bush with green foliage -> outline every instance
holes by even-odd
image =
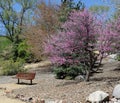
[[[25,61],[29,61],[29,58],[30,60],[32,55],[29,50],[29,46],[27,45],[26,41],[22,41],[18,46],[17,50],[18,48],[18,57],[24,59]]]
[[[34,59],[32,54],[29,49],[30,48],[27,44],[25,40],[23,40],[17,43],[14,43],[13,46],[13,60],[15,61],[19,58],[23,59],[24,60],[26,61],[24,62],[29,62],[33,60],[31,59]]]
[[[4,36],[0,36],[0,53],[4,51],[4,49],[9,48],[7,47],[11,46],[11,41]]]
[[[2,58],[6,60],[9,60],[7,59],[11,58],[11,54],[12,42],[4,36],[0,36],[0,58]]]
[[[79,65],[73,65],[68,67],[64,66],[56,67],[54,69],[54,73],[56,74],[56,78],[59,79],[74,79],[76,76],[81,75],[85,75],[86,73],[85,69],[86,71],[87,69],[87,67],[85,65],[81,64]]]
[[[12,60],[4,61],[2,65],[2,75],[14,75],[18,73],[19,72],[24,72],[27,70],[23,69],[24,61],[25,60],[19,59],[15,62]]]

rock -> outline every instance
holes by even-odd
[[[35,103],[39,102],[39,103],[68,103],[66,101],[63,100],[40,100],[40,101],[35,102]],[[34,102],[33,102],[34,103]]]
[[[120,100],[116,101],[119,103],[120,103]]]
[[[6,90],[6,88],[0,87],[0,90]]]
[[[29,97],[27,101],[29,102],[33,101],[33,98],[31,97]]]
[[[53,103],[68,103],[65,101],[61,100],[57,100]]]
[[[78,81],[84,81],[85,80],[84,76],[80,75],[79,75],[75,77],[75,80]]]
[[[32,103],[30,102],[35,103],[46,103],[48,102],[44,99],[40,99],[39,97],[35,98],[31,98],[31,100],[27,102],[30,103],[28,102]]]
[[[61,100],[46,100],[45,103],[65,103]]]
[[[102,91],[97,91],[92,93],[88,96],[87,100],[88,102],[93,103],[98,103],[105,102],[109,100],[109,94],[106,93]]]
[[[117,84],[113,90],[113,92],[112,96],[115,98],[120,99],[120,84],[118,84],[118,86]]]
[[[41,98],[40,103],[45,103],[45,101],[46,100],[42,99]]]
[[[17,98],[19,99],[20,98],[20,94],[18,94],[14,97]]]
[[[112,103],[120,103],[120,101],[115,101],[117,102],[109,102]]]
[[[116,61],[117,55],[118,54],[112,54],[108,56],[108,58],[109,60],[107,61],[112,62]]]
[[[25,102],[29,101],[27,100],[29,99],[24,97],[19,99]]]
[[[112,97],[111,102],[114,102],[112,103],[119,101],[115,98],[113,98]]]
[[[11,90],[5,90],[5,92],[6,94],[14,92]]]
[[[112,59],[116,59],[117,58],[117,54],[112,54],[108,56],[108,57]]]
[[[60,103],[66,103],[68,102],[64,100]]]

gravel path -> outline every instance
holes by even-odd
[[[17,99],[9,98],[5,95],[9,94],[11,92],[12,92],[13,89],[17,89],[22,88],[25,86],[20,86],[16,84],[11,84],[11,83],[5,84],[7,83],[7,80],[10,80],[8,78],[4,76],[5,77],[1,77],[4,79],[0,79],[1,83],[2,83],[4,84],[0,84],[0,103],[26,103],[22,101]],[[2,81],[5,80],[6,80],[6,81]],[[12,80],[10,81],[12,82]]]
[[[19,100],[9,98],[5,96],[0,96],[0,103],[26,103],[24,102],[23,102]]]
[[[38,68],[36,78],[34,81],[36,84],[26,88],[16,90],[15,89],[14,94],[18,95],[17,94],[21,93],[21,94],[26,96],[27,97],[34,97],[32,98],[39,97],[41,99],[64,100],[65,100],[69,103],[74,103],[78,101],[84,103],[86,99],[87,96],[91,93],[97,90],[101,90],[107,92],[111,94],[114,86],[117,84],[119,84],[120,82],[119,77],[120,79],[120,72],[118,68],[119,62],[105,62],[102,68],[100,69],[103,69],[103,73],[99,73],[95,74],[91,78],[90,82],[80,82],[73,80],[61,80],[55,79],[54,75],[51,73],[42,73],[39,70]]]
[[[26,87],[25,88],[21,88],[13,90],[14,97],[15,96],[19,94],[23,95],[27,98],[29,97],[34,98],[39,97],[40,99],[44,99],[49,100],[47,99],[54,100],[64,100],[68,102],[66,103],[85,103],[86,97],[91,93],[97,90],[101,90],[107,92],[111,95],[113,88],[116,84],[119,84],[120,82],[119,78],[120,78],[119,62],[105,62],[102,68],[103,70],[103,72],[101,73],[94,74],[91,78],[90,82],[80,82],[73,80],[63,80],[55,79],[54,74],[50,72],[45,72],[41,72],[41,68],[39,68],[36,70],[37,72],[35,80],[33,80],[34,85],[30,85],[26,84],[26,82],[29,83],[29,81],[24,81],[26,80],[20,81],[24,83],[20,85],[26,85]],[[0,77],[0,83],[16,83],[16,80],[9,79],[11,78],[9,77]],[[43,71],[43,67],[42,70]]]
[[[13,76],[0,76],[0,84],[11,83],[13,83],[17,81],[11,77]]]

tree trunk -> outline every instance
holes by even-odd
[[[88,69],[86,73],[85,81],[88,82],[90,77],[90,69]]]
[[[103,58],[103,53],[102,56],[100,57],[99,68],[101,66]]]

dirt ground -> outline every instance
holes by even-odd
[[[36,68],[33,68],[30,70],[35,71],[36,71],[36,77],[34,81],[33,79],[33,85],[29,85],[29,81],[21,80],[22,84],[18,85],[22,87],[19,87],[18,86],[14,89],[11,90],[13,90],[11,94],[13,96],[15,96],[19,94],[25,96],[25,98],[29,98],[27,97],[34,98],[38,98],[48,100],[64,100],[68,102],[66,103],[85,103],[86,97],[91,93],[97,90],[101,90],[106,92],[110,94],[110,96],[111,96],[113,89],[116,84],[120,84],[120,62],[116,61],[111,61],[105,60],[102,67],[100,68],[102,71],[98,73],[92,74],[94,75],[90,78],[90,82],[81,82],[73,80],[63,80],[55,79],[55,75],[51,72],[50,72],[49,68],[44,67],[44,66]],[[12,78],[10,77],[2,77],[2,79],[0,78],[0,86],[0,88],[2,84],[8,84],[8,82],[9,80],[9,83],[16,84],[17,80],[10,79]],[[13,87],[12,85],[8,87]],[[6,103],[8,102],[3,102]],[[19,102],[14,102],[17,103]],[[6,82],[5,80],[6,78]],[[12,103],[14,103],[13,101]]]
[[[26,87],[25,86],[21,86],[16,84],[7,83],[9,84],[0,84],[0,103],[26,103],[21,101],[21,100],[10,98],[7,97],[6,94],[12,92],[12,90],[22,88]]]

